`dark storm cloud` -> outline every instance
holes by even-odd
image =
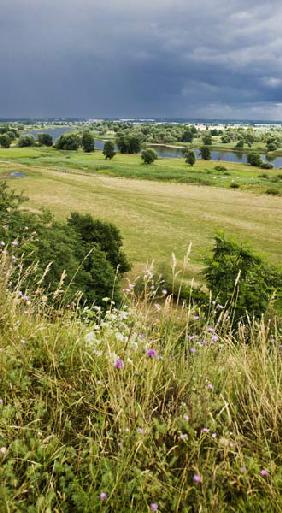
[[[281,0],[259,1],[245,0],[140,0],[63,0],[0,0],[0,116],[174,116],[269,118],[282,119],[282,39],[281,33],[282,9]]]

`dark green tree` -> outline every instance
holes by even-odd
[[[186,147],[183,151],[183,153],[185,160],[186,163],[191,166],[194,166],[196,160],[194,151],[187,148]]]
[[[115,147],[113,142],[111,141],[106,141],[104,145],[103,152],[103,153],[105,156],[105,158],[111,160],[115,155]]]
[[[211,155],[210,148],[207,146],[202,146],[200,149],[201,158],[204,160],[209,160],[211,159]]]
[[[144,149],[141,153],[141,159],[142,159],[144,164],[149,165],[153,164],[154,161],[158,159],[158,156],[154,149],[150,148],[146,148],[148,149]]]
[[[0,146],[4,148],[9,148],[11,144],[11,139],[8,134],[9,133],[4,133],[6,134],[0,135]]]
[[[207,146],[213,145],[212,144],[212,136],[209,134],[207,134],[203,136],[202,139],[204,145]]]
[[[192,130],[191,129],[187,129],[185,130],[184,131],[181,140],[183,142],[189,142],[189,143],[193,142],[194,136],[194,134]]]
[[[41,133],[43,134],[39,134],[37,138],[39,144],[45,146],[49,147],[53,146],[53,138],[50,134],[46,133]]]
[[[34,145],[35,143],[35,139],[30,135],[24,135],[20,137],[18,141],[18,147],[30,147]]]
[[[260,167],[262,162],[259,154],[254,152],[249,152],[247,156],[247,163],[251,165],[251,166],[255,166]]]
[[[64,134],[59,137],[55,144],[55,147],[60,150],[77,150],[81,144],[81,140],[79,135],[77,134]]]
[[[94,152],[95,146],[94,138],[92,134],[90,132],[86,131],[84,131],[82,137],[82,145],[83,151],[87,153]]]

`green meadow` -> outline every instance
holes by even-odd
[[[265,171],[239,164],[220,162],[227,168],[227,172],[215,171],[216,162],[198,161],[193,168],[188,167],[182,159],[168,159],[158,160],[151,167],[141,164],[140,155],[116,155],[112,161],[106,161],[101,152],[97,151],[93,154],[37,148],[12,148],[0,150],[0,176],[8,181],[9,185],[18,190],[23,190],[30,199],[29,207],[33,209],[48,208],[59,218],[65,218],[71,211],[88,212],[94,216],[114,223],[119,227],[124,238],[125,249],[133,265],[133,270],[137,272],[153,261],[158,268],[169,265],[171,253],[175,253],[178,260],[182,260],[191,242],[192,248],[189,275],[196,276],[202,266],[203,259],[209,252],[214,234],[220,230],[251,246],[271,263],[279,266],[281,261],[282,205],[281,197],[263,194],[270,187],[282,191],[282,173],[277,170]],[[20,171],[25,174],[23,178],[11,178],[11,171]],[[232,182],[239,183],[240,189],[229,188]]]

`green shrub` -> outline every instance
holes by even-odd
[[[148,149],[144,149],[141,153],[141,158],[146,165],[151,165],[154,161],[158,159],[158,156],[156,152],[151,148],[146,148]]]
[[[103,153],[105,156],[105,158],[111,160],[115,155],[115,147],[113,142],[111,141],[106,141],[104,145],[103,152]]]
[[[217,171],[221,172],[223,171],[227,171],[226,167],[222,165],[218,165],[213,168]]]
[[[278,189],[272,188],[268,188],[265,192],[265,194],[272,195],[278,195],[276,196],[280,195],[280,191]]]
[[[35,139],[30,135],[24,135],[20,137],[18,141],[18,147],[30,147],[34,145],[35,143]]]
[[[208,288],[212,291],[213,296],[223,305],[231,309],[235,320],[245,319],[247,315],[259,317],[266,311],[270,302],[276,290],[278,297],[281,297],[282,287],[282,275],[276,270],[265,263],[260,257],[256,255],[249,249],[242,246],[231,240],[227,240],[224,236],[218,235],[215,239],[212,256],[206,260],[206,268],[204,272]]]
[[[267,162],[262,162],[260,166],[262,170],[263,169],[273,169],[273,165],[271,163]]]
[[[55,147],[60,150],[77,150],[81,144],[81,140],[79,135],[77,134],[64,134],[59,137],[55,144]]]
[[[240,184],[239,184],[236,182],[232,181],[230,184],[230,188],[234,189],[238,189],[240,188]]]

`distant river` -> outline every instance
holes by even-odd
[[[222,161],[242,163],[247,163],[247,154],[243,152],[242,153],[229,151],[211,151],[211,160],[216,161]],[[153,146],[156,152],[160,158],[183,158],[182,149],[180,148],[172,148],[165,146]],[[26,131],[26,133],[36,136],[40,133],[47,133],[53,136],[54,140],[64,133],[69,132],[74,130],[74,128],[68,127],[58,127],[56,128],[51,128],[39,130],[38,129]],[[262,159],[270,162],[276,168],[282,168],[282,157],[276,157],[270,160],[265,154],[261,154]],[[95,148],[99,150],[103,150],[104,145],[104,141],[99,140],[95,140]],[[200,157],[200,152],[197,148],[195,151],[196,158],[199,159]]]

